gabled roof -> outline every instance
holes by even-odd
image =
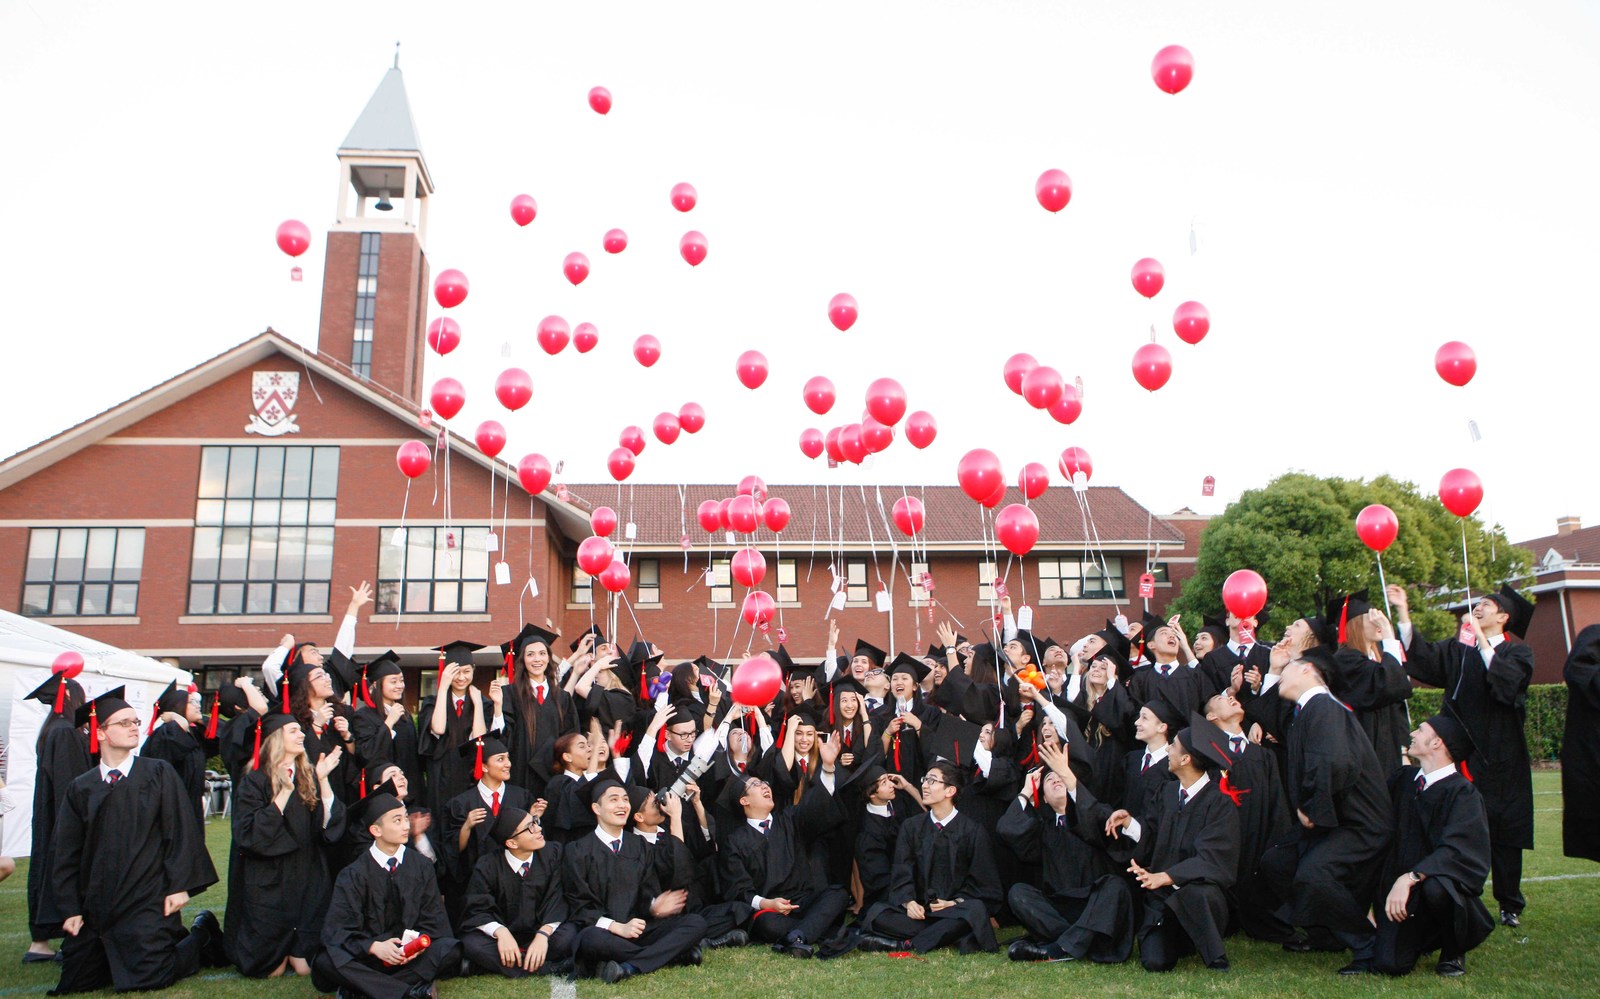
[[[812,542],[867,546],[910,543],[893,525],[892,507],[903,494],[921,499],[927,512],[921,540],[931,547],[972,550],[981,547],[980,507],[954,485],[860,487],[856,485],[769,485],[768,496],[785,498],[791,509],[791,520],[781,536],[784,543]],[[1030,505],[1040,522],[1040,547],[1083,548],[1088,538],[1107,548],[1144,548],[1158,544],[1168,550],[1184,546],[1184,535],[1132,499],[1119,487],[1090,487],[1085,494],[1090,524],[1069,486],[1052,487]],[[679,546],[684,534],[698,545],[707,539],[696,518],[701,501],[725,499],[737,492],[734,484],[693,484],[689,485],[623,484],[620,491],[615,483],[568,484],[569,500],[579,508],[613,507],[622,521],[632,520],[637,526],[636,546]],[[771,546],[774,535],[764,527],[750,537],[757,546]],[[1021,502],[1021,494],[1012,486],[1005,502]]]
[[[388,70],[368,103],[341,146],[341,150],[416,152],[420,157],[421,151],[417,129],[410,109],[401,71],[397,66]]]
[[[1600,526],[1592,526],[1563,534],[1556,534],[1528,540],[1515,542],[1516,546],[1531,550],[1536,562],[1543,560],[1548,551],[1555,549],[1564,561],[1587,565],[1600,564]]]

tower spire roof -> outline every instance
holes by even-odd
[[[408,101],[401,70],[396,65],[388,71],[342,144],[341,150],[412,152],[421,155],[420,141]]]

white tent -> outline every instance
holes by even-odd
[[[5,611],[0,611],[0,733],[4,733],[6,794],[15,807],[0,820],[3,836],[0,851],[15,858],[28,855],[30,847],[36,736],[51,708],[26,696],[50,677],[53,660],[63,651],[74,650],[82,655],[86,664],[78,680],[91,698],[121,684],[126,687],[127,700],[145,716],[162,690],[173,680],[186,685],[191,679],[187,672],[97,641]]]

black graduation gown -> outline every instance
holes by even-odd
[[[928,761],[922,759],[919,733],[908,725],[902,725],[901,729],[889,739],[889,746],[883,751],[881,764],[888,772],[900,774],[916,786]],[[895,718],[896,701],[891,693],[881,708],[868,717],[875,737],[883,745],[882,738]],[[925,724],[935,718],[939,709],[924,703],[920,694],[914,695],[912,712]]]
[[[1138,748],[1129,752],[1123,759],[1123,777],[1120,794],[1117,799],[1118,807],[1126,809],[1136,817],[1154,813],[1161,794],[1165,791],[1168,784],[1177,779],[1169,767],[1170,745],[1168,751],[1169,755],[1153,761],[1147,769],[1142,762],[1147,749]]]
[[[908,817],[920,816],[924,813],[914,805],[903,805],[899,794],[887,804],[891,815],[882,816],[866,811],[865,804],[860,805],[859,827],[853,844],[856,868],[863,891],[862,912],[886,896],[892,880],[895,849],[900,829]]]
[[[459,847],[460,833],[471,811],[482,808],[486,813],[490,810],[475,785],[451,799],[442,815],[436,815],[439,833],[434,839],[439,855],[437,874],[445,900],[447,916],[453,924],[459,926],[470,879],[480,856],[504,854],[504,845],[492,842],[490,835],[494,814],[487,814],[485,820],[471,831],[465,851]],[[501,786],[501,806],[527,810],[532,802],[526,791],[508,782]]]
[[[250,772],[234,791],[232,806],[232,849],[225,930],[229,957],[246,977],[266,977],[288,956],[310,960],[320,946],[331,883],[329,858],[346,830],[345,806],[335,797],[326,826],[323,822],[323,805],[320,799],[313,810],[293,793],[281,813],[274,802],[269,775],[259,770]]]
[[[254,752],[255,725],[260,716],[253,710],[246,708],[233,718],[220,720],[218,730],[218,752],[229,775],[231,787],[236,789],[249,769]]]
[[[1135,718],[1143,705],[1159,696],[1168,702],[1187,720],[1190,713],[1201,708],[1205,699],[1215,692],[1198,669],[1179,663],[1172,663],[1168,675],[1162,676],[1155,665],[1140,666],[1134,670],[1127,683],[1132,713]],[[1129,717],[1127,723],[1131,730],[1133,719]]]
[[[30,864],[27,881],[28,908],[31,938],[35,940],[48,940],[62,935],[58,921],[50,922],[40,917],[45,904],[45,889],[55,843],[55,824],[61,801],[67,789],[76,778],[95,767],[88,750],[87,737],[62,715],[51,714],[42,726],[37,748],[32,815]]]
[[[1406,667],[1412,678],[1440,688],[1474,741],[1474,749],[1465,762],[1489,815],[1491,837],[1496,847],[1530,850],[1534,847],[1533,799],[1530,760],[1524,728],[1526,695],[1535,666],[1531,647],[1508,639],[1496,647],[1486,670],[1480,652],[1453,639],[1437,642],[1419,641],[1414,637]]]
[[[1102,705],[1108,698],[1126,698],[1126,690],[1118,685],[1112,685],[1091,710],[1088,701],[1088,690],[1082,685],[1074,698],[1067,703],[1066,711],[1084,736],[1085,758],[1090,772],[1082,778],[1100,801],[1114,801],[1120,798],[1123,775],[1123,761],[1132,747],[1119,737],[1116,726],[1107,724],[1101,717]]]
[[[476,720],[476,708],[469,690],[459,717],[447,703],[445,713],[445,733],[437,736],[431,730],[431,720],[436,698],[431,697],[422,701],[419,712],[418,750],[427,772],[426,798],[417,797],[415,790],[407,792],[417,800],[425,800],[434,816],[441,816],[451,799],[473,786],[477,779],[474,775],[475,758],[460,756],[459,747],[470,739]],[[484,711],[493,710],[490,702],[484,697]],[[512,783],[516,783],[517,769],[514,765]],[[307,749],[309,754],[311,740],[308,736]],[[511,725],[508,715],[506,725]]]
[[[488,852],[477,859],[469,879],[462,922],[462,934],[482,932],[480,928],[490,923],[500,923],[512,933],[520,948],[526,948],[542,926],[567,920],[568,907],[563,884],[563,848],[558,844],[548,844],[531,855],[529,872],[524,876],[511,868],[503,849]]]
[[[610,689],[594,683],[587,697],[577,703],[581,728],[586,731],[590,729],[592,722],[598,722],[602,733],[608,738],[613,728],[618,722],[622,723],[624,731],[628,731],[638,713],[640,704],[635,692],[624,689]]]
[[[1332,687],[1339,691],[1339,699],[1354,711],[1364,730],[1373,744],[1381,772],[1386,774],[1401,765],[1403,751],[1409,743],[1410,721],[1406,703],[1413,690],[1405,667],[1391,655],[1384,652],[1376,662],[1354,649],[1340,648],[1335,653],[1335,668],[1338,675]]]
[[[218,881],[208,853],[192,818],[192,810],[176,772],[164,761],[129,757],[124,777],[114,786],[104,781],[96,767],[75,778],[64,793],[57,819],[44,918],[57,923],[75,914],[84,916],[84,928],[76,942],[80,946],[96,938],[104,944],[113,986],[118,990],[166,988],[176,979],[176,944],[187,935],[179,914],[161,916],[163,899],[178,892],[199,893]],[[103,982],[77,981],[73,960],[65,961],[57,994],[104,986]]]
[[[935,900],[957,901],[955,906],[940,911],[938,918],[966,921],[970,933],[960,941],[963,952],[975,949],[991,952],[997,949],[990,917],[998,913],[1003,899],[998,870],[994,862],[988,834],[970,816],[958,810],[955,816],[938,828],[930,814],[906,822],[900,830],[889,892],[873,909],[865,912],[862,921],[870,927],[878,914],[887,911],[903,912],[905,904],[914,900],[926,908]]]
[[[544,787],[556,771],[553,761],[554,743],[560,736],[580,729],[580,715],[571,695],[554,684],[549,684],[544,704],[537,703],[530,693],[527,699],[537,713],[530,723],[521,717],[516,693],[508,689],[501,705],[505,728],[503,738],[510,750],[512,762],[511,782],[526,789],[533,798],[549,798]],[[520,691],[528,685],[519,670],[518,687]],[[426,728],[428,716],[425,712],[419,715],[421,725]]]
[[[545,787],[543,796],[548,805],[540,821],[548,841],[568,845],[596,829],[597,821],[588,798],[589,780],[574,777],[567,772],[554,775]]]
[[[204,837],[204,804],[207,754],[194,733],[173,722],[167,721],[158,726],[147,738],[140,750],[140,755],[147,758],[163,760],[173,766],[184,786],[186,797],[192,804],[192,809],[202,841]]]
[[[419,751],[419,737],[415,720],[408,714],[403,714],[396,722],[392,732],[385,723],[385,716],[380,706],[375,708],[359,707],[355,712],[351,727],[356,745],[358,761],[364,767],[381,761],[395,763],[405,775],[408,787],[408,796],[415,800],[427,800],[424,767]]]
[[[1253,668],[1258,669],[1263,678],[1268,674],[1270,667],[1270,646],[1260,642],[1251,643],[1248,653],[1242,657],[1225,644],[1214,649],[1201,659],[1197,668],[1202,676],[1205,700],[1232,686],[1232,669],[1237,665],[1244,665],[1246,674]],[[1242,684],[1237,695],[1241,703],[1247,703],[1256,696],[1247,682]]]
[[[416,851],[407,847],[393,875],[365,853],[339,872],[334,884],[324,922],[323,938],[327,961],[342,974],[368,972],[399,978],[419,970],[408,964],[385,970],[368,954],[371,943],[401,937],[407,928],[429,936],[433,942],[428,949],[429,967],[443,962],[443,969],[454,972],[447,959],[455,954],[457,941],[452,935],[438,889],[434,864]]]
[[[602,916],[621,923],[637,918],[653,921],[650,911],[652,900],[662,892],[648,844],[639,837],[623,834],[621,851],[614,853],[592,832],[569,845],[563,852],[563,883],[570,920],[582,928],[593,927]]]
[[[1590,625],[1580,632],[1565,663],[1563,673],[1568,690],[1564,735],[1561,752],[1563,804],[1563,850],[1565,855],[1600,861],[1600,740],[1594,736],[1600,732],[1600,625]]]
[[[1064,912],[1074,914],[1072,926],[1080,931],[1067,936],[1068,953],[1075,958],[1091,956],[1099,963],[1121,963],[1131,954],[1131,896],[1121,870],[1103,847],[1103,817],[1097,826],[1094,816],[1068,798],[1064,826],[1049,805],[1031,806],[1014,800],[997,824],[998,837],[1034,874],[1022,888],[1008,893],[1008,903],[1019,921],[1030,928]],[[1042,921],[1026,909],[1040,902],[1052,907]],[[1038,942],[1059,943],[1060,938]]]
[[[827,886],[812,858],[812,843],[840,822],[843,814],[839,804],[823,785],[814,783],[806,792],[798,806],[771,815],[772,825],[765,835],[752,828],[742,815],[724,833],[719,855],[723,900],[749,905],[755,896],[789,899],[802,906],[811,895]]]
[[[1244,752],[1227,771],[1217,772],[1213,777],[1220,782],[1225,775],[1229,789],[1237,792],[1240,833],[1240,861],[1237,879],[1242,882],[1258,870],[1261,857],[1270,845],[1278,841],[1290,830],[1292,823],[1275,757],[1272,753],[1246,740]]]

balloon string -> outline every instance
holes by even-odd
[[[1386,616],[1392,621],[1393,615],[1389,599],[1381,556],[1381,552],[1375,552],[1378,571],[1380,578],[1380,587],[1384,593],[1385,611]]]
[[[402,512],[400,520],[400,530],[407,544],[401,546],[401,558],[403,567],[409,545],[409,537],[404,532],[409,499],[409,491],[414,480],[408,477],[403,497]],[[395,615],[395,628],[398,629],[402,615],[405,585],[401,584],[400,601],[396,608]]]
[[[676,487],[680,498],[680,525],[681,537],[687,538],[689,533],[686,522],[686,490],[684,484],[680,484]],[[686,545],[683,549],[684,566],[683,573],[687,576],[689,569],[690,549]]]
[[[1464,583],[1466,598],[1467,609],[1470,613],[1472,607],[1472,601],[1470,583],[1470,573],[1468,559],[1466,524],[1466,517],[1459,518],[1461,530],[1463,561]]]

